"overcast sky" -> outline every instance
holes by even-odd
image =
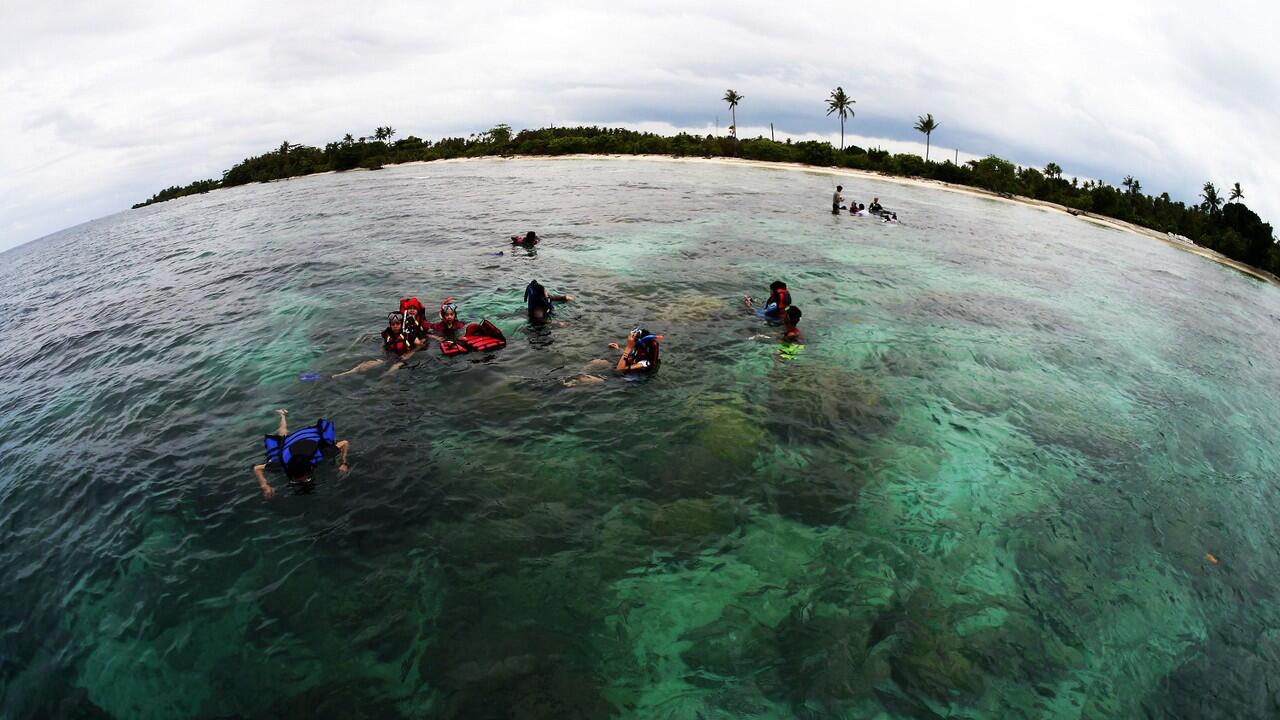
[[[730,122],[721,95],[730,87],[745,96],[737,117],[744,136],[776,126],[780,135],[835,137],[839,126],[825,115],[824,97],[839,84],[857,101],[849,134],[894,150],[913,148],[915,116],[931,111],[941,124],[932,141],[942,156],[996,154],[1030,166],[1056,160],[1068,173],[1118,182],[1126,174],[1137,176],[1147,191],[1193,200],[1204,182],[1242,183],[1247,203],[1271,221],[1280,220],[1280,141],[1274,129],[1280,114],[1280,3],[1075,2],[885,3],[881,4],[740,2],[483,3],[337,2],[27,2],[0,0],[0,250],[123,209],[167,186],[215,176],[235,162],[288,141],[315,145],[387,124],[427,139],[482,130],[502,121],[518,128],[583,123],[706,129]]]

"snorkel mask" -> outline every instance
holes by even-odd
[[[404,319],[404,314],[398,311],[394,311],[388,314],[388,321],[389,325],[397,323],[403,323]]]
[[[442,319],[445,317],[446,312],[452,312],[456,319],[458,308],[452,297],[447,297],[442,303],[440,307],[440,315]]]

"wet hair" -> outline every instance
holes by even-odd
[[[775,280],[769,285],[771,292],[775,292],[781,289],[787,289],[787,286],[785,282],[779,280]]]
[[[793,305],[788,307],[785,313],[788,321],[793,325],[797,325],[802,316],[801,309]]]
[[[309,457],[300,456],[294,455],[285,466],[285,473],[290,480],[299,481],[307,479],[311,473],[312,464]]]
[[[525,238],[526,242],[530,240],[536,240],[537,236],[536,231],[530,230],[525,232]]]
[[[841,191],[843,190],[843,186],[841,185],[837,185],[837,191]]]

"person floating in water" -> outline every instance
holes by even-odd
[[[458,319],[458,307],[453,297],[447,297],[440,306],[440,320],[428,326],[428,336],[439,341],[454,341],[465,328],[465,324]]]
[[[872,214],[878,215],[884,210],[883,206],[879,202],[878,197],[874,197],[872,204],[866,208]]]
[[[832,197],[832,214],[839,215],[841,208],[841,206],[844,201],[842,193],[843,188],[842,185],[838,185]]]
[[[428,333],[425,323],[425,308],[416,297],[405,297],[400,300],[400,311],[403,316],[403,330],[413,342],[416,348],[425,342]]]
[[[265,497],[270,498],[276,494],[267,479],[266,472],[283,472],[291,484],[308,485],[312,482],[313,469],[324,459],[340,454],[338,473],[348,473],[347,456],[350,445],[348,440],[336,440],[334,424],[322,418],[314,425],[289,433],[287,426],[287,409],[276,410],[279,417],[279,424],[275,434],[264,436],[267,462],[254,466],[253,470]]]
[[[654,372],[659,366],[660,344],[661,336],[655,335],[640,327],[636,327],[628,336],[625,347],[621,346],[617,343],[610,343],[609,348],[623,351],[614,367],[616,371],[624,373]]]
[[[775,320],[780,318],[792,301],[790,293],[785,282],[776,279],[770,286],[770,294],[762,309],[756,310],[754,306],[754,300],[749,296],[744,296],[743,300],[746,307],[769,319]]]
[[[522,246],[528,248],[532,248],[538,244],[540,240],[535,231],[529,230],[525,234],[510,237],[512,244]]]
[[[801,334],[798,328],[798,324],[802,316],[801,309],[794,305],[789,305],[783,313],[784,332],[782,338],[783,342],[788,342],[797,343],[801,342]]]
[[[366,372],[379,366],[390,363],[389,373],[397,371],[401,367],[425,344],[427,334],[420,324],[416,324],[416,330],[410,330],[406,325],[404,313],[396,311],[388,314],[388,326],[381,334],[385,356],[383,360],[369,360],[361,363],[351,369],[333,376],[335,378]]]
[[[554,295],[549,293],[546,288],[533,279],[526,288],[524,298],[527,305],[529,320],[535,324],[545,322],[547,318],[554,310],[553,302],[569,302],[575,298],[571,295]]]

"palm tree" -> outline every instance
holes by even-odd
[[[394,128],[390,126],[386,126],[384,129],[384,140],[390,144],[391,139],[397,132]]]
[[[1201,206],[1211,214],[1215,214],[1222,205],[1222,200],[1212,182],[1206,182],[1203,187],[1202,196],[1203,202]]]
[[[737,138],[736,131],[736,107],[743,98],[734,90],[728,89],[722,99],[729,105],[731,111],[732,117],[731,133],[734,138]]]
[[[1243,199],[1244,196],[1239,182],[1235,182],[1229,194],[1229,202],[1235,202]]]
[[[919,116],[918,121],[914,127],[914,129],[926,135],[926,163],[929,162],[929,151],[930,147],[931,133],[941,125],[935,122],[930,112],[925,116]]]
[[[854,116],[854,112],[851,107],[856,101],[848,97],[841,87],[837,86],[831,93],[826,102],[829,108],[826,114],[829,116],[834,113],[838,113],[840,119],[841,133],[841,138],[840,149],[843,150],[844,128],[846,118]]]
[[[1050,162],[1045,167],[1044,174],[1051,179],[1057,179],[1061,177],[1062,169],[1056,163]]]

